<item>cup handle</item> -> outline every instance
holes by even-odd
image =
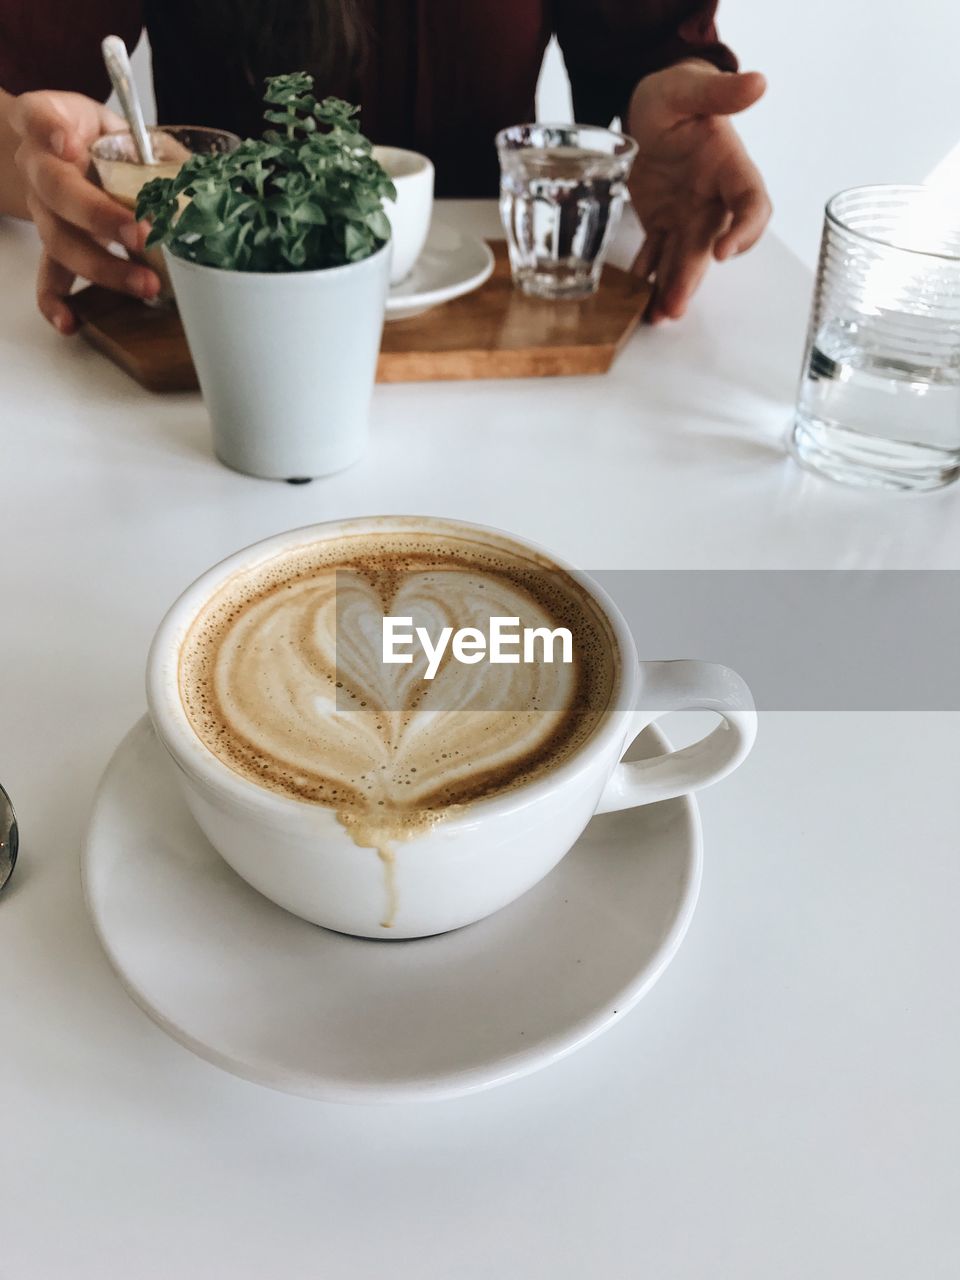
[[[712,784],[736,769],[749,753],[757,733],[757,716],[748,686],[738,674],[725,666],[690,660],[641,663],[641,695],[645,710],[638,711],[628,745],[652,720],[671,711],[694,709],[718,712],[724,722],[699,741],[688,747],[649,759],[618,764],[602,793],[596,812],[600,814],[672,798]]]

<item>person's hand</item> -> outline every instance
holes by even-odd
[[[630,103],[627,131],[639,145],[630,180],[631,196],[647,237],[633,269],[644,278],[655,278],[655,294],[647,317],[652,321],[682,317],[712,258],[721,261],[750,248],[760,236],[771,214],[771,204],[761,177],[727,117],[749,107],[761,97],[766,86],[760,73],[728,74],[700,60],[690,60],[644,78],[635,89]]]
[[[105,246],[118,241],[133,253],[142,250],[148,231],[130,212],[88,179],[89,147],[101,134],[125,127],[121,119],[92,99],[73,93],[46,91],[23,94],[16,99],[10,122],[20,141],[15,159],[26,188],[26,203],[44,245],[36,286],[40,312],[63,334],[75,333],[78,324],[66,301],[75,277],[82,276],[96,283],[143,298],[155,297],[161,285],[154,271],[110,253]]]

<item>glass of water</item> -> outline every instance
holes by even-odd
[[[527,124],[503,129],[496,137],[501,169],[500,205],[514,281],[526,294],[549,299],[578,299],[596,292],[601,270],[626,194],[626,182],[638,147],[628,137],[600,127],[573,125]]]
[[[827,204],[812,313],[792,435],[793,454],[803,465],[846,483],[904,490],[934,489],[955,480],[960,472],[960,206],[931,189],[917,186],[870,186],[841,192]]]

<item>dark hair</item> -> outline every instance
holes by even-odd
[[[266,77],[298,70],[307,70],[313,74],[319,87],[325,92],[330,88],[342,92],[361,66],[366,48],[366,29],[360,0],[205,0],[200,9],[208,26],[216,31],[221,48],[226,46],[243,69],[247,80],[259,88]]]

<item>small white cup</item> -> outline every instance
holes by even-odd
[[[423,249],[429,230],[432,211],[434,184],[434,166],[428,158],[420,153],[393,147],[373,147],[373,155],[390,176],[396,188],[396,200],[384,201],[384,209],[391,226],[393,249],[390,284],[395,285],[404,281],[410,274]]]
[[[279,535],[236,553],[200,577],[172,606],[156,634],[147,663],[147,704],[157,734],[178,767],[178,779],[191,812],[210,841],[234,870],[265,896],[299,916],[344,933],[397,940],[439,933],[479,920],[511,902],[541,880],[573,846],[593,814],[634,807],[677,796],[713,783],[735,769],[749,753],[756,733],[756,715],[743,679],[725,667],[695,661],[641,662],[625,618],[597,584],[529,542],[480,526],[433,518],[374,517],[321,524]],[[620,678],[614,704],[582,747],[551,771],[514,790],[473,801],[422,834],[395,844],[396,915],[386,928],[384,870],[375,850],[357,846],[331,809],[263,789],[230,769],[201,742],[188,720],[180,698],[178,680],[180,648],[197,613],[232,576],[299,546],[361,533],[408,531],[412,528],[505,547],[566,570],[589,593],[608,619],[619,654]],[[692,746],[650,759],[622,764],[624,751],[647,724],[666,712],[696,708],[718,712],[724,723]]]

